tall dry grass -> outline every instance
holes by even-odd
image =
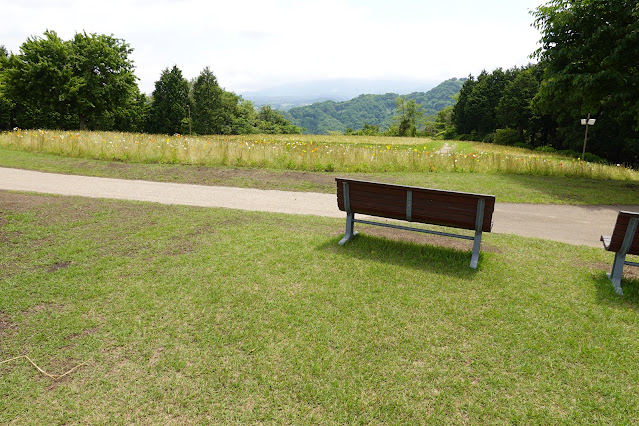
[[[466,148],[461,151],[442,152],[443,142],[424,139],[322,135],[249,135],[192,137],[110,132],[22,130],[0,134],[0,146],[13,149],[106,160],[151,163],[178,163],[182,164],[240,166],[319,171],[378,172],[445,172],[522,174],[583,177],[605,179],[639,180],[639,173],[626,167],[585,162],[553,154],[544,154],[513,148],[497,147],[487,144],[460,144]],[[451,146],[459,142],[447,141]]]

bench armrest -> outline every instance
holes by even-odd
[[[609,236],[601,236],[600,239],[603,243],[605,250],[609,250],[611,239],[613,237]]]

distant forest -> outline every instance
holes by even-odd
[[[282,113],[291,123],[304,129],[304,133],[311,134],[345,133],[349,130],[356,131],[363,129],[365,125],[378,127],[381,132],[389,128],[397,111],[396,102],[399,95],[394,93],[380,95],[365,94],[348,101],[342,102],[327,101],[301,107],[296,107]],[[455,97],[459,92],[466,79],[453,78],[443,82],[428,92],[415,92],[403,97],[407,101],[413,101],[421,107],[421,111],[425,117],[433,117],[442,110],[455,104]]]

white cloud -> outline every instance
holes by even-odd
[[[543,2],[535,0],[439,1],[397,0],[393,2],[382,0],[246,0],[226,1],[186,0],[116,0],[108,2],[69,0],[25,0],[2,5],[4,18],[0,33],[0,42],[14,52],[31,35],[41,36],[46,29],[54,30],[65,40],[82,31],[112,34],[127,41],[134,49],[133,57],[142,90],[150,92],[163,69],[177,64],[187,78],[195,78],[205,66],[210,66],[222,85],[233,91],[262,88],[286,82],[336,78],[395,78],[441,80],[455,76],[460,77],[486,69],[524,65],[539,36],[530,26],[532,18],[527,12]]]

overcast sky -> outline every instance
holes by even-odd
[[[538,47],[539,32],[530,26],[534,19],[529,12],[547,1],[535,0],[234,0],[118,0],[104,1],[82,0],[0,0],[2,23],[0,27],[0,43],[16,54],[29,36],[42,36],[46,29],[56,31],[61,38],[68,41],[77,32],[112,34],[130,44],[142,92],[151,93],[163,69],[177,65],[188,79],[196,77],[205,66],[210,66],[222,87],[240,94],[293,82],[345,78],[441,81],[453,77],[463,77],[499,67],[508,68],[527,64],[531,53]]]

